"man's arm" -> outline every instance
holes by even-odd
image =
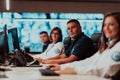
[[[76,55],[72,55],[69,57],[64,58],[53,60],[47,60],[42,63],[49,64],[62,64],[72,62],[78,60],[78,57],[74,56]]]
[[[54,60],[66,58],[66,55],[63,53],[61,54],[51,58],[46,59],[48,60]]]
[[[51,58],[39,60],[40,59],[37,59],[38,61],[43,63],[46,64],[50,64],[52,60],[53,64],[55,60],[63,59],[67,57],[64,53],[61,54]]]

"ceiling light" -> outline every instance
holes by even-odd
[[[6,0],[6,10],[10,10],[10,0]]]

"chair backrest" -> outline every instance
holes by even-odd
[[[112,80],[119,80],[120,78],[120,69],[112,78]]]
[[[65,37],[63,42],[65,49],[65,51],[68,49],[71,44],[71,37]]]
[[[92,34],[91,38],[93,42],[94,48],[95,46],[96,51],[98,51],[99,43],[100,38],[101,34],[102,33],[96,33]]]

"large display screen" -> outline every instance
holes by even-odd
[[[48,15],[48,13],[26,12],[22,13],[14,12],[1,12],[0,15],[0,30],[4,28],[2,27],[6,24],[8,29],[11,28],[17,28],[18,34],[18,39],[20,46],[20,48],[24,50],[25,45],[26,46],[30,46],[30,51],[33,52],[41,52],[43,43],[40,40],[39,33],[42,31],[47,31],[49,35],[52,28],[57,26],[57,27],[61,28],[63,36],[63,39],[68,36],[69,36],[67,29],[67,21],[71,19],[75,19],[79,20],[82,27],[82,31],[88,36],[89,36],[90,38],[93,33],[97,33],[101,31],[103,16],[104,18],[104,14],[100,13],[49,13]]]

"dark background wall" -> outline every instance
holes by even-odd
[[[88,0],[80,0],[82,1],[76,0],[70,0],[72,1],[64,0],[11,0],[10,5],[11,6],[9,11],[16,12],[44,12],[48,13],[53,12],[73,12],[78,13],[76,12],[85,13],[87,12],[92,13],[104,13],[114,11],[120,11],[120,1],[118,0],[111,0],[107,1],[107,0],[106,1],[102,0],[103,1],[97,0],[99,1],[91,0],[92,1]],[[5,3],[4,0],[1,0],[0,3],[0,12],[1,12],[5,11],[6,13],[5,7]]]

